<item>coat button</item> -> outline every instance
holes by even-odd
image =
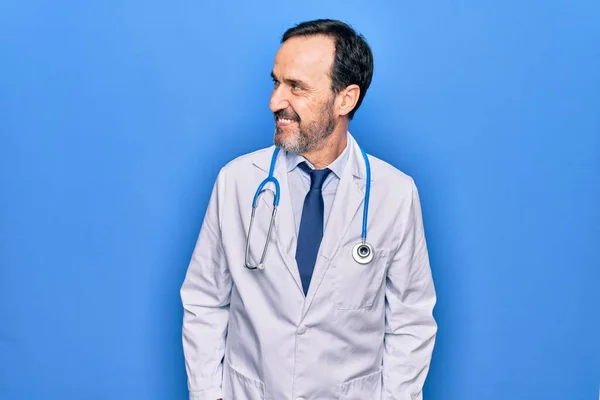
[[[300,335],[304,335],[302,334],[306,333],[306,329],[307,330],[305,326],[300,326],[297,330],[297,334]],[[298,398],[297,400],[303,400],[302,398]]]

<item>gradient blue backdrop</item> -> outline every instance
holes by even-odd
[[[597,400],[600,377],[600,7],[599,1],[514,1],[362,2],[356,1],[262,2],[133,1],[113,2],[4,1],[0,2],[0,400],[93,400],[184,400],[187,393],[180,335],[181,315],[179,291],[217,170],[233,157],[271,144],[273,125],[267,102],[272,87],[269,73],[281,33],[296,22],[315,17],[342,18],[365,34],[374,51],[376,68],[372,86],[350,129],[368,152],[387,160],[414,177],[420,189],[433,270],[439,297],[436,313],[440,329],[426,390],[426,400]]]

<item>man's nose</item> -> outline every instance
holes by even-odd
[[[287,99],[287,94],[284,85],[278,85],[273,91],[270,100],[269,106],[271,111],[274,112],[285,109],[289,107],[289,103]]]

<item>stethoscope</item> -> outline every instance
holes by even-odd
[[[278,181],[273,175],[277,157],[280,150],[280,148],[276,146],[272,156],[268,177],[263,180],[256,191],[253,200],[251,217],[247,237],[247,243],[245,257],[245,267],[249,269],[265,269],[264,263],[271,236],[280,196],[280,186]],[[275,195],[273,201],[273,209],[266,241],[260,261],[256,267],[249,264],[250,242],[250,237],[259,197],[263,192],[264,186],[271,181],[275,186]],[[368,209],[371,181],[371,173],[369,160],[364,150],[360,148],[366,167],[366,188],[364,201],[362,229],[361,241],[354,246],[352,252],[352,257],[357,263],[364,264],[368,264],[373,258],[373,248],[370,244],[366,242],[367,236],[367,225]]]

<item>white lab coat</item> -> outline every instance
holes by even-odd
[[[258,185],[267,177],[274,146],[239,157],[227,164],[219,173],[181,291],[184,310],[183,344],[191,400],[214,400],[222,396],[224,400],[385,399],[411,400],[422,399],[422,388],[428,371],[437,329],[432,313],[436,300],[425,239],[419,197],[412,178],[377,158],[370,156],[372,184],[368,220],[368,242],[374,246],[375,256],[369,265],[361,265],[352,260],[352,248],[361,238],[366,169],[360,150],[352,136],[348,134],[350,155],[336,194],[307,295],[303,292],[295,258],[296,232],[286,175],[285,152],[279,153],[274,175],[280,182],[281,196],[264,270],[249,270],[244,267],[246,240],[253,197]],[[254,265],[261,256],[272,211],[273,184],[259,201],[250,243]]]

